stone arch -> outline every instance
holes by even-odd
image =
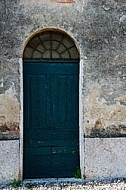
[[[20,77],[21,91],[20,96],[21,100],[21,104],[20,121],[21,136],[20,141],[20,178],[23,179],[23,127],[24,120],[23,117],[23,64],[26,58],[27,59],[35,59],[33,58],[28,57],[24,54],[26,53],[26,48],[30,47],[29,46],[29,44],[32,40],[41,35],[50,34],[50,33],[60,35],[64,38],[69,40],[69,43],[67,44],[72,44],[74,48],[75,55],[73,57],[72,55],[74,54],[70,54],[70,57],[67,57],[63,58],[62,56],[62,59],[78,59],[79,69],[79,147],[80,163],[81,173],[83,177],[84,167],[84,155],[83,149],[84,151],[83,131],[83,108],[81,103],[82,101],[82,96],[81,98],[82,92],[82,74],[83,62],[81,58],[80,57],[80,51],[76,41],[75,41],[73,37],[66,32],[60,29],[52,28],[47,28],[45,29],[44,29],[37,31],[30,36],[29,36],[27,40],[25,41],[24,46],[22,53],[22,57],[19,61],[20,65]],[[67,51],[70,49],[73,49],[70,47],[66,47]],[[53,57],[51,58],[53,59],[57,59],[59,58]],[[41,57],[42,58],[38,57],[38,59],[45,59]],[[51,59],[48,57],[45,58],[47,59]],[[61,44],[63,43],[58,43]]]
[[[54,29],[45,29],[47,30],[42,30],[38,32],[33,35],[27,40],[26,45],[23,52],[23,59],[79,59],[80,57],[79,52],[73,39],[66,33],[60,30]]]

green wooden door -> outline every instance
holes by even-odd
[[[56,61],[25,61],[24,64],[24,169],[23,167],[24,175],[24,179],[29,178],[72,177],[74,173],[79,165],[79,109],[78,100],[79,102],[78,74],[79,70],[78,61]]]

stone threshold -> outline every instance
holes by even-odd
[[[24,184],[31,183],[43,184],[44,183],[48,184],[55,183],[82,183],[85,181],[83,179],[69,178],[43,178],[41,179],[25,179],[21,182]]]

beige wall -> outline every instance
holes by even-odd
[[[80,68],[79,102],[80,108],[79,114],[80,142],[80,163],[82,174],[91,179],[96,178],[121,176],[125,176],[126,170],[125,138],[126,138],[126,12],[125,14],[126,4],[125,0],[118,1],[116,0],[95,0],[71,0],[62,2],[59,0],[50,0],[46,1],[38,0],[27,0],[13,1],[10,0],[6,1],[1,1],[0,11],[0,15],[2,19],[1,27],[0,66],[0,144],[4,143],[6,151],[4,152],[1,145],[0,150],[1,158],[5,162],[1,161],[1,166],[0,181],[4,181],[8,179],[17,178],[20,173],[18,169],[19,165],[22,173],[23,147],[23,80],[21,66],[22,60],[19,65],[19,59],[21,60],[24,48],[28,39],[35,33],[43,29],[52,28],[60,29],[68,33],[74,40],[80,52],[80,59],[81,57]],[[8,165],[6,162],[6,152],[9,156],[10,168],[10,175],[8,171]],[[16,175],[15,173],[14,162],[16,162]],[[20,154],[19,151],[18,142],[20,142]],[[119,162],[119,168],[124,167],[121,169],[116,168]],[[114,161],[112,163],[113,157],[115,153]],[[20,163],[17,161],[20,156]],[[121,159],[120,153],[124,157]],[[91,152],[93,146],[93,154]],[[12,148],[15,152],[13,154]],[[94,167],[94,160],[96,164]]]

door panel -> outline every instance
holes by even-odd
[[[46,62],[38,61],[25,61],[24,64],[24,178],[31,178],[54,177],[72,177],[78,166],[79,168],[79,139],[79,115],[78,96],[79,92],[78,87],[79,82],[78,79],[78,71],[79,73],[78,61],[63,61],[65,62],[59,61]]]

